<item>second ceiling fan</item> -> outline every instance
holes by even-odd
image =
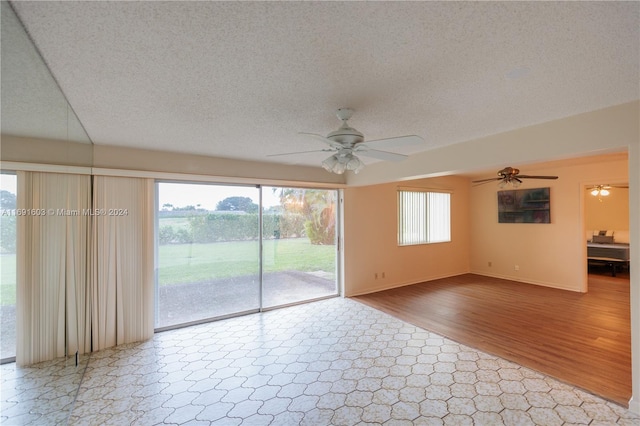
[[[546,179],[553,180],[558,179],[558,176],[523,175],[519,174],[520,170],[516,168],[510,167],[505,167],[505,168],[497,172],[498,177],[484,179],[472,181],[472,183],[477,184],[482,184],[494,181],[500,181],[499,186],[502,188],[508,185],[510,185],[515,188],[519,187],[522,182],[522,179]]]

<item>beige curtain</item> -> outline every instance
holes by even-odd
[[[17,221],[17,289],[16,316],[17,322],[16,359],[17,365],[26,365],[76,353],[84,353],[90,350],[87,304],[87,256],[89,245],[90,216],[86,214],[91,202],[90,176],[84,175],[74,175],[58,173],[18,172],[18,211],[20,215]]]
[[[154,246],[154,184],[152,179],[98,176],[94,176],[93,189],[93,234],[91,284],[92,342],[94,351],[121,344],[144,340],[152,337],[154,328],[154,265],[153,260]]]

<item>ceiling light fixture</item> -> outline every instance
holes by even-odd
[[[498,185],[501,189],[509,186],[513,188],[517,188],[522,184],[521,180],[515,177],[507,175],[500,181]]]
[[[322,167],[327,171],[338,174],[342,174],[348,170],[352,171],[356,174],[364,168],[364,164],[357,156],[350,152],[339,152],[322,161]]]
[[[607,185],[597,185],[596,187],[595,185],[591,191],[591,195],[596,196],[608,196],[610,193],[609,188],[611,187]]]

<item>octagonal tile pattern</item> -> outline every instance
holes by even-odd
[[[2,365],[0,421],[8,425],[313,425],[574,425],[640,425],[640,417],[615,404],[516,364],[470,348],[348,299],[335,298],[327,300],[160,333],[147,342],[125,345],[94,353],[82,359],[78,366],[66,358],[19,369],[14,364]]]

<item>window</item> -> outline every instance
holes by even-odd
[[[16,294],[17,290],[16,283],[16,241],[17,176],[3,171],[0,175],[0,207],[2,212],[0,216],[0,337],[0,362],[11,362],[15,360],[16,350]]]
[[[398,194],[398,245],[414,245],[450,241],[450,194],[441,192],[412,191],[400,190]]]
[[[337,295],[338,259],[338,190],[272,187],[192,183],[157,182],[156,243],[157,262],[156,297],[156,329],[161,330],[198,322],[202,322]]]

